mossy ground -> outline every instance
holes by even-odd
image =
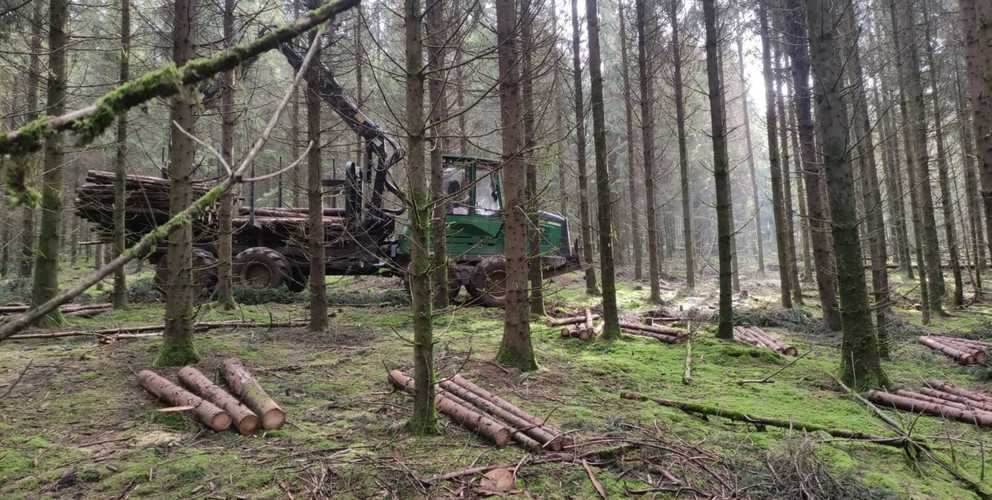
[[[449,482],[424,490],[414,479],[486,463],[518,463],[525,454],[519,447],[497,449],[440,415],[438,436],[414,437],[404,426],[413,406],[410,396],[393,393],[386,383],[386,367],[412,371],[410,315],[404,306],[348,306],[333,306],[329,333],[317,336],[293,329],[244,329],[196,334],[201,371],[214,377],[224,357],[240,356],[287,412],[290,422],[281,429],[245,438],[232,432],[212,433],[182,414],[156,412],[161,406],[135,384],[133,372],[152,365],[159,348],[158,339],[136,339],[101,345],[88,338],[0,343],[0,392],[5,392],[30,361],[31,367],[0,405],[0,497],[50,496],[115,497],[122,495],[174,498],[203,496],[265,498],[299,497],[446,496],[473,492]],[[789,361],[767,351],[715,340],[707,324],[696,325],[692,386],[681,384],[685,348],[629,336],[612,343],[561,339],[558,329],[533,322],[532,337],[540,370],[522,375],[494,364],[502,330],[500,310],[470,307],[438,315],[436,320],[437,362],[440,377],[458,372],[575,434],[577,440],[650,434],[673,442],[692,443],[734,465],[735,479],[762,492],[767,455],[788,446],[799,433],[700,418],[658,405],[619,399],[620,391],[703,403],[763,415],[890,436],[885,425],[839,391],[829,375],[838,369],[838,336],[767,327],[808,355],[768,384],[738,385],[738,380],[763,378]],[[878,497],[970,498],[974,495],[933,463],[910,464],[898,449],[813,436],[817,455],[834,474],[851,476]],[[935,377],[978,388],[975,370],[960,367],[913,342],[919,317],[912,309],[898,310],[902,328],[894,332],[893,360],[883,364],[893,383],[917,387],[924,378]],[[964,424],[888,412],[941,447],[967,474],[980,478],[983,459],[972,443],[986,440],[985,432]],[[517,487],[535,497],[597,497],[582,465],[556,462],[520,468]],[[200,320],[305,318],[305,303],[243,306],[232,312],[202,306]],[[89,318],[67,318],[75,328],[162,323],[162,310],[159,304],[133,304],[129,309]],[[645,464],[630,460],[592,469],[611,496],[644,487]],[[598,298],[585,296],[579,275],[556,278],[549,288],[549,311],[598,305]],[[398,280],[379,278],[329,278],[331,296],[372,298],[401,286]],[[929,326],[936,331],[986,331],[987,311],[977,305]],[[701,285],[693,294],[673,289],[663,293],[668,308],[716,306],[715,290]],[[646,286],[622,280],[618,298],[622,312],[631,315],[651,309]],[[777,297],[772,279],[746,281],[749,297],[740,299],[739,308],[770,308]],[[175,368],[159,371],[174,380]],[[75,480],[59,484],[70,470]],[[992,479],[986,473],[983,483],[992,490]],[[695,478],[696,484],[704,488],[707,478]]]

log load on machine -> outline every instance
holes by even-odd
[[[326,248],[325,274],[332,275],[372,275],[403,276],[410,261],[411,243],[406,230],[397,230],[397,220],[403,216],[402,194],[389,177],[390,170],[404,158],[404,150],[381,128],[358,109],[325,63],[315,61],[307,78],[317,78],[320,97],[365,143],[364,163],[346,162],[344,179],[325,178],[322,183],[326,191],[344,196],[343,208],[323,208]],[[505,295],[504,220],[501,200],[500,161],[463,155],[443,155],[443,184],[447,197],[446,233],[449,262],[449,289],[455,296],[464,285],[476,303],[489,306],[501,306]],[[236,286],[258,289],[287,287],[291,291],[302,291],[308,279],[309,263],[306,251],[308,208],[291,207],[256,207],[253,195],[246,207],[239,202],[234,212],[232,269]],[[168,179],[131,175],[127,176],[125,229],[129,245],[168,219]],[[100,239],[110,243],[113,230],[113,173],[89,170],[84,184],[77,189],[76,215],[92,222]],[[568,222],[562,215],[541,211],[539,215],[541,237],[540,258],[547,277],[579,269],[581,260],[571,244]],[[194,281],[202,295],[209,295],[216,284],[216,238],[219,228],[216,210],[209,210],[193,224],[194,244],[193,263]],[[294,71],[299,69],[303,59],[302,50],[285,43],[279,49]],[[147,257],[157,264],[156,283],[163,283],[167,273],[164,246]],[[390,195],[395,208],[385,207],[386,195]],[[201,183],[193,188],[206,191]]]

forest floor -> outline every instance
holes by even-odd
[[[422,480],[431,476],[484,464],[514,464],[518,471],[512,495],[546,498],[597,498],[596,482],[609,495],[700,496],[862,498],[974,498],[974,493],[932,461],[910,461],[901,449],[833,438],[823,434],[757,427],[714,417],[708,420],[655,404],[619,398],[622,391],[710,405],[753,414],[890,436],[891,430],[838,387],[829,374],[838,370],[839,336],[822,331],[815,306],[789,312],[776,308],[776,279],[747,279],[737,305],[742,321],[752,321],[808,354],[765,384],[738,384],[740,380],[762,378],[787,365],[791,359],[741,344],[714,340],[711,325],[698,324],[693,345],[693,384],[681,383],[686,347],[628,335],[616,343],[581,342],[535,320],[531,334],[541,370],[523,375],[493,363],[502,331],[501,310],[470,307],[440,313],[435,322],[439,377],[459,373],[572,434],[585,451],[635,442],[637,449],[611,456],[589,455],[587,460],[539,460],[513,445],[498,449],[441,415],[439,435],[415,438],[402,427],[412,410],[412,399],[386,384],[387,367],[412,372],[410,317],[397,280],[381,278],[328,278],[333,317],[327,335],[312,335],[298,329],[241,328],[196,334],[202,372],[213,375],[224,357],[240,356],[289,415],[283,428],[248,437],[231,432],[212,433],[182,413],[157,412],[164,406],[136,385],[134,373],[152,364],[159,342],[155,337],[100,343],[91,337],[6,341],[0,348],[0,497],[308,498],[466,496],[485,494],[478,475],[426,485]],[[919,387],[925,378],[941,378],[968,387],[983,387],[983,370],[961,367],[916,343],[915,336],[926,331],[992,336],[992,306],[973,305],[924,329],[910,303],[903,301],[886,371],[894,384]],[[887,411],[991,491],[992,475],[984,469],[986,432],[966,424]],[[157,303],[136,303],[128,309],[70,321],[75,329],[162,323],[162,306]],[[305,297],[294,303],[247,305],[230,314],[203,307],[199,319],[283,320],[305,318]],[[549,310],[563,312],[596,305],[596,297],[585,297],[579,275],[556,278],[549,287]],[[716,306],[716,291],[706,284],[689,295],[675,282],[663,293],[667,309]],[[633,317],[659,306],[648,304],[648,287],[623,279],[618,298],[623,315]],[[682,483],[661,483],[667,473]],[[896,279],[905,293],[913,287]],[[175,370],[160,371],[174,380]]]

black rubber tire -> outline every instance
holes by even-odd
[[[198,297],[209,297],[215,289],[218,282],[217,271],[217,259],[210,251],[194,247],[192,253],[193,265],[192,269],[193,279],[194,295]],[[155,286],[161,293],[165,294],[166,279],[169,273],[166,254],[163,253],[156,261],[156,270],[154,280]]]
[[[466,287],[476,303],[489,307],[502,307],[505,303],[506,262],[504,256],[491,256],[485,258],[477,264],[476,268]]]
[[[241,252],[232,259],[232,271],[234,286],[259,290],[264,289],[273,289],[278,288],[292,281],[292,271],[288,260],[282,253],[267,247],[252,247]]]

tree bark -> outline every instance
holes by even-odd
[[[624,0],[619,0],[617,4],[620,24],[621,70],[625,114],[628,191],[630,206],[630,223],[635,280],[642,280],[643,245],[641,231],[640,212],[638,206],[639,192],[637,178],[637,164],[636,160],[633,111],[633,101],[631,89],[629,70],[630,60],[628,54],[628,41],[626,19],[626,14],[624,8]]]
[[[733,340],[732,272],[733,211],[729,173],[729,157],[727,147],[726,122],[723,97],[724,88],[721,79],[721,71],[719,61],[719,45],[718,16],[716,0],[703,0],[708,90],[710,109],[711,133],[713,148],[713,166],[716,194],[716,207],[718,232],[719,280],[719,323],[717,337],[726,340]]]
[[[223,375],[233,393],[260,418],[262,428],[268,430],[277,429],[282,426],[285,421],[285,412],[267,393],[252,375],[237,358],[229,358],[223,362]]]
[[[593,257],[592,232],[592,225],[589,212],[586,153],[585,121],[584,102],[582,87],[582,76],[580,58],[580,39],[581,35],[577,9],[577,0],[571,0],[572,20],[572,51],[574,100],[576,124],[575,126],[578,174],[579,206],[582,244],[583,248],[582,256],[585,272],[586,294],[597,296],[600,292],[596,281]]]
[[[290,154],[294,160],[300,157],[301,153],[299,140],[300,134],[300,90],[295,88],[291,101],[290,142]],[[301,185],[299,169],[292,169],[290,172],[290,183],[292,198],[292,207],[301,207]],[[300,0],[293,0],[293,12],[294,18],[299,18],[301,10]]]
[[[683,61],[681,52],[682,44],[678,13],[679,0],[670,0],[668,7],[668,14],[672,31],[673,89],[676,113],[676,124],[678,143],[682,215],[683,241],[685,256],[686,278],[686,285],[688,289],[695,289],[695,264],[692,201],[690,186],[687,139],[686,134],[686,117],[682,70]]]
[[[606,340],[615,340],[620,335],[616,293],[616,278],[613,248],[612,198],[610,184],[609,164],[607,160],[606,125],[604,105],[604,98],[597,0],[586,0],[590,80],[590,93],[593,121],[596,169],[597,203],[598,207],[600,264],[602,279],[602,298],[604,325],[602,337]]]
[[[126,230],[125,226],[126,202],[126,185],[128,145],[128,121],[127,110],[118,116],[116,135],[116,150],[114,166],[116,175],[114,189],[114,213],[113,256],[118,257],[126,248]],[[130,14],[130,0],[121,0],[120,4],[121,12],[121,50],[119,64],[119,83],[122,84],[130,79],[130,70],[129,66],[131,33]],[[112,301],[114,309],[121,309],[127,307],[127,288],[125,271],[123,267],[114,274],[114,281],[112,295]]]
[[[851,387],[862,389],[884,386],[888,382],[881,368],[877,339],[872,327],[861,245],[858,230],[859,223],[854,196],[853,168],[849,150],[849,130],[843,73],[844,67],[840,54],[842,43],[838,43],[834,27],[840,24],[840,17],[849,3],[841,0],[806,0],[806,8],[814,82],[817,125],[820,131],[823,164],[830,201],[833,241],[840,287],[840,307],[843,331],[841,371],[844,382]]]
[[[830,208],[823,194],[823,173],[817,160],[812,119],[809,83],[810,62],[808,50],[807,32],[803,16],[804,6],[800,0],[787,0],[788,11],[785,21],[786,43],[791,53],[794,101],[805,183],[807,210],[819,298],[826,326],[832,331],[841,331],[841,315],[838,310],[837,291],[837,272],[830,236]]]
[[[31,24],[31,53],[29,57],[27,108],[28,112],[26,118],[29,122],[35,120],[38,116],[38,111],[39,88],[41,79],[40,68],[42,26],[43,20],[43,8],[46,2],[35,1]],[[35,222],[35,206],[31,203],[25,203],[22,209],[21,222],[21,245],[18,272],[19,276],[26,280],[31,279],[35,256],[34,250],[36,237]],[[22,163],[26,182],[34,175],[35,159],[25,156],[13,160]]]
[[[195,394],[215,405],[227,413],[242,435],[249,435],[254,433],[259,424],[258,416],[237,399],[220,387],[215,384],[198,370],[190,365],[179,370],[178,375],[180,382]]]
[[[168,275],[165,286],[166,303],[165,308],[165,328],[161,347],[154,365],[159,366],[179,366],[195,363],[199,358],[194,347],[192,324],[194,320],[192,270],[192,226],[190,220],[184,220],[179,229],[169,234],[166,257]],[[194,105],[183,92],[172,98],[170,114],[171,143],[168,176],[170,181],[169,194],[169,210],[171,215],[179,214],[192,203],[192,177],[194,168],[195,145],[192,139],[180,131],[179,127],[191,134],[195,134]],[[195,27],[197,0],[175,0],[173,39],[173,60],[176,66],[180,66],[194,56]]]
[[[782,307],[792,309],[791,278],[789,270],[789,252],[787,238],[791,239],[791,235],[786,233],[788,229],[785,219],[785,205],[782,192],[782,169],[779,161],[777,116],[775,104],[775,87],[772,64],[767,5],[767,0],[760,0],[759,5],[759,19],[762,50],[762,64],[765,89],[766,113],[766,126],[770,177],[772,189],[773,213],[775,226],[777,257],[779,269],[780,292]]]
[[[532,60],[534,49],[533,24],[538,12],[534,9],[532,0],[522,0],[520,4],[521,14],[521,38],[523,65],[522,92],[524,120],[525,154],[527,166],[525,191],[528,204],[528,269],[530,309],[530,314],[544,316],[546,313],[544,303],[542,261],[540,247],[541,239],[539,214],[540,206],[540,199],[538,195],[537,180],[535,113],[533,82],[536,77]]]
[[[873,86],[873,102],[876,112],[883,144],[882,159],[887,188],[890,220],[890,224],[893,228],[896,256],[902,271],[909,279],[913,279],[912,264],[905,210],[904,192],[900,167],[897,161],[897,136],[890,128],[892,111],[887,102],[882,100],[877,86]]]
[[[764,251],[761,216],[761,200],[759,196],[757,175],[754,162],[750,123],[747,84],[744,72],[743,47],[742,37],[739,31],[736,40],[738,63],[738,74],[743,92],[741,97],[743,121],[743,131],[745,136],[746,154],[746,160],[750,176],[754,222],[756,237],[756,255],[758,267],[758,276],[763,277],[765,272]]]
[[[791,107],[786,109],[783,84],[784,77],[781,65],[782,50],[781,43],[775,43],[774,47],[775,103],[778,113],[779,135],[779,146],[781,147],[782,195],[784,199],[783,211],[783,220],[785,227],[785,250],[787,257],[787,267],[780,271],[788,274],[793,303],[801,306],[804,302],[798,264],[797,248],[795,238],[792,180],[793,174],[791,170],[789,141],[791,124]],[[803,244],[804,259],[809,256],[807,252],[808,246],[805,212],[801,187],[797,186],[797,191],[802,218],[800,222],[801,243]],[[793,147],[793,155],[798,156],[798,151]],[[801,184],[801,176],[797,175],[796,180]]]
[[[233,310],[236,306],[233,294],[232,261],[233,253],[233,229],[232,225],[234,196],[231,192],[221,197],[218,208],[217,283],[217,300],[222,310]],[[221,92],[221,155],[228,165],[233,165],[235,116],[234,107],[234,70],[222,73],[220,78]],[[225,46],[229,48],[234,45],[234,20],[235,0],[224,0],[223,13],[223,26]],[[218,167],[219,175],[223,167]],[[296,136],[291,139],[295,142]]]
[[[441,201],[446,195],[443,184],[443,171],[442,156],[446,150],[446,144],[444,136],[444,122],[447,118],[446,76],[445,65],[446,50],[444,46],[447,35],[444,19],[445,7],[444,0],[433,0],[426,12],[426,29],[428,60],[428,88],[430,99],[427,108],[431,110],[427,126],[434,134],[434,143],[430,152],[430,187],[433,205],[430,227],[431,261],[432,276],[431,283],[434,307],[440,308],[447,307],[449,301],[448,278],[448,264],[446,238],[446,219],[447,205]]]
[[[965,181],[965,199],[968,209],[968,233],[971,239],[972,251],[974,257],[975,299],[980,298],[982,290],[982,273],[985,268],[985,245],[978,194],[978,181],[975,157],[973,130],[969,114],[966,111],[965,98],[956,57],[954,61],[956,98],[955,97],[958,138],[961,150],[961,167],[964,173]]]
[[[521,89],[520,85],[519,56],[515,31],[517,24],[514,0],[496,0],[497,24],[497,49],[499,73],[499,98],[501,114],[504,203],[505,224],[506,290],[504,330],[497,360],[526,372],[537,369],[529,328],[530,314],[527,293],[528,266],[527,261],[525,180],[526,168]]]
[[[231,417],[225,412],[212,403],[201,398],[172,383],[168,380],[149,370],[141,370],[137,375],[139,385],[159,398],[166,401],[174,406],[189,406],[197,419],[215,431],[224,431],[231,425]]]
[[[325,245],[325,228],[323,222],[322,171],[321,163],[322,159],[321,134],[322,129],[320,87],[317,72],[311,69],[307,76],[306,104],[307,110],[307,137],[311,145],[307,155],[308,245],[309,258],[309,332],[322,333],[327,330],[327,305],[325,271],[326,250]],[[315,57],[320,58],[320,51]]]
[[[430,265],[431,261],[429,237],[431,213],[425,158],[424,74],[422,26],[424,13],[420,0],[405,0],[404,5],[406,57],[406,112],[408,188],[410,202],[412,251],[410,280],[411,292],[411,309],[414,325],[414,347],[415,385],[414,412],[408,424],[411,432],[420,435],[437,433],[437,419],[435,406],[434,369]]]
[[[659,282],[660,277],[659,268],[660,253],[658,244],[656,199],[654,182],[655,170],[654,116],[653,112],[654,100],[652,80],[653,71],[650,60],[654,55],[648,53],[650,47],[654,47],[653,34],[657,32],[657,24],[650,11],[651,7],[643,0],[636,0],[638,51],[642,140],[642,146],[645,192],[645,210],[647,214],[647,228],[650,292],[650,300],[655,303],[661,302]]]
[[[55,296],[59,288],[59,256],[61,237],[63,167],[64,151],[61,137],[52,137],[45,141],[40,212],[41,212],[37,247],[34,263],[32,290],[32,304],[39,305]],[[47,94],[46,113],[61,115],[65,109],[67,76],[66,53],[69,49],[67,44],[68,0],[52,0],[49,4]],[[47,326],[63,325],[64,320],[58,312],[54,312],[38,323]]]

